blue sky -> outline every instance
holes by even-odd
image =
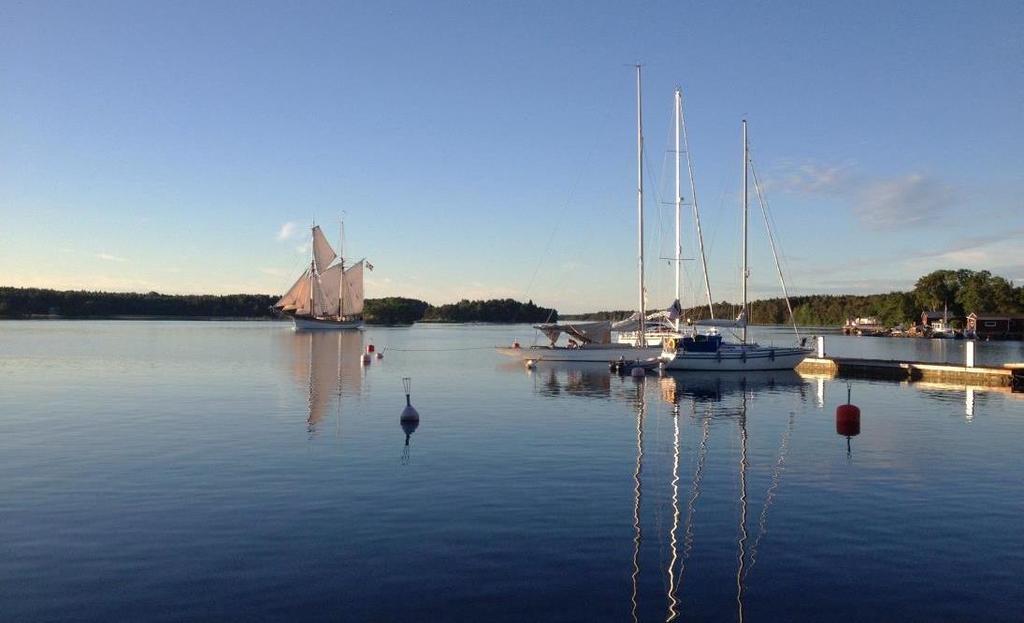
[[[909,287],[918,275],[942,267],[984,268],[1024,282],[1024,155],[1024,5],[1018,2],[818,3],[381,2],[377,3],[139,2],[5,2],[0,5],[0,285],[176,292],[282,292],[307,263],[302,240],[314,218],[335,239],[340,213],[345,212],[348,255],[372,260],[367,296],[408,295],[439,303],[465,298],[512,296],[571,311],[635,306],[634,62],[643,62],[648,200],[649,303],[660,307],[671,302],[671,243],[670,123],[673,87],[682,85],[715,299],[738,298],[740,119],[749,118],[753,159],[766,189],[793,292],[872,292]],[[752,290],[755,297],[779,294],[758,211],[752,213]],[[697,264],[685,263],[692,282]]]

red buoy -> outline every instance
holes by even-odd
[[[837,406],[836,413],[836,433],[842,436],[851,437],[859,435],[860,431],[860,410],[857,406],[850,404],[846,404]]]
[[[852,454],[850,439],[860,434],[860,408],[850,403],[851,386],[848,383],[848,400],[846,404],[839,405],[836,410],[836,431],[838,435],[845,436],[847,440],[847,455],[849,459]]]
[[[373,353],[375,352],[375,348],[373,344],[369,344],[367,347],[367,353]]]

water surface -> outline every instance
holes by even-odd
[[[610,375],[601,366],[523,368],[485,347],[531,337],[528,327],[422,326],[339,334],[295,334],[285,324],[257,322],[48,322],[0,322],[0,612],[11,621],[208,620],[488,620],[643,621],[666,620],[1019,620],[1024,549],[1022,496],[1024,400],[1006,390],[851,380],[852,399],[862,410],[861,434],[850,439],[836,434],[835,408],[846,401],[847,381],[784,373],[628,379]],[[889,348],[935,349],[937,341],[836,338],[828,343],[889,358]],[[400,425],[403,375],[411,377],[421,424],[408,434]],[[388,351],[366,368],[358,358],[370,342]],[[998,347],[1015,359],[1016,343]]]

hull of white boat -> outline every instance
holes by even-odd
[[[699,352],[679,352],[662,357],[665,369],[670,370],[731,371],[751,371],[792,370],[813,352],[799,348],[768,348],[762,347],[755,349],[734,349],[724,348],[716,352],[703,353]]]
[[[294,330],[298,331],[315,330],[357,330],[361,328],[363,324],[363,320],[347,320],[343,321],[306,317],[291,316]]]
[[[498,347],[497,351],[502,354],[524,360],[593,363],[609,363],[620,358],[627,360],[639,360],[655,358],[662,352],[660,347],[639,348],[635,346],[623,345],[601,345],[601,346],[574,348],[537,346],[520,348],[504,347]]]

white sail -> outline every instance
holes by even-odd
[[[288,311],[293,311],[300,314],[309,315],[310,289],[309,269],[307,269],[284,295],[275,303],[275,307]]]
[[[363,274],[364,261],[360,261],[348,269],[344,273],[344,290],[342,298],[343,312],[345,316],[359,314],[363,313],[364,299]]]
[[[325,295],[323,286],[319,279],[312,279],[312,286],[313,316],[318,317],[325,317],[331,315],[330,304]],[[335,301],[335,308],[338,306]]]
[[[337,316],[339,313],[339,303],[341,288],[342,265],[338,264],[329,268],[320,274],[320,287],[324,300],[324,308],[326,316]],[[348,314],[347,308],[345,313]]]
[[[319,226],[313,226],[313,254],[317,272],[324,273],[337,256]]]

